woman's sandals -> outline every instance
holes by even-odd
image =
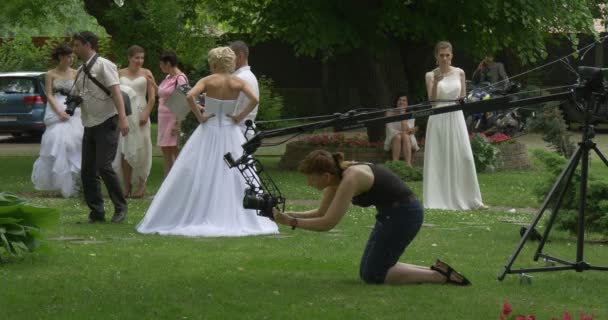
[[[447,264],[441,260],[437,259],[436,263],[429,268],[443,275],[446,279],[446,283],[448,283],[460,286],[466,286],[471,285],[471,282],[465,277],[459,273]]]

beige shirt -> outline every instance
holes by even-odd
[[[76,79],[75,89],[75,94],[80,95],[83,99],[81,116],[82,122],[85,127],[91,127],[99,125],[109,118],[117,114],[117,110],[112,97],[108,95],[85,74],[81,66],[78,70],[78,75]],[[118,71],[116,65],[110,61],[102,57],[98,57],[94,64],[90,69],[90,74],[94,77],[109,90],[112,86],[120,84],[119,80]],[[88,65],[93,56],[85,63]]]

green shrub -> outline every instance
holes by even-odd
[[[400,177],[404,181],[422,181],[422,170],[418,168],[408,166],[402,161],[388,161],[383,165],[389,169]]]
[[[0,72],[19,71],[47,71],[49,64],[49,55],[46,55],[44,51],[34,45],[30,36],[20,35],[4,43],[0,47]]]
[[[571,136],[567,130],[567,125],[564,119],[562,112],[559,108],[559,103],[555,102],[551,102],[544,105],[541,112],[537,112],[536,116],[528,119],[527,128],[532,132],[542,133],[543,140],[548,143],[556,152],[565,157],[570,157],[575,149],[575,144],[570,140]]]
[[[23,252],[30,252],[39,247],[42,235],[41,228],[49,227],[59,222],[59,211],[56,209],[35,206],[27,204],[25,200],[9,193],[1,192],[0,195],[0,259],[5,251],[8,255],[17,256]]]
[[[477,133],[472,137],[470,141],[475,164],[477,172],[482,172],[487,170],[491,171],[495,169],[498,162],[498,157],[499,149],[492,145],[485,136]]]
[[[273,85],[273,80],[266,76],[262,76],[259,78],[260,106],[256,118],[256,122],[260,121],[260,122],[272,120],[278,120],[282,118],[283,114],[284,102],[283,97],[275,92]],[[281,122],[274,122],[257,125],[259,128],[264,130],[276,128],[281,126]]]
[[[589,173],[586,201],[585,216],[585,229],[590,232],[597,232],[608,236],[608,192],[608,183],[598,179]],[[574,234],[577,230],[577,224],[580,194],[580,186],[581,180],[580,169],[577,169],[573,175],[563,199],[560,210],[556,218],[556,224],[559,229],[568,231]],[[542,150],[533,150],[533,157],[540,162],[548,174],[546,180],[534,187],[534,192],[540,199],[544,199],[555,183],[559,175],[566,166],[566,159],[555,153]],[[556,193],[549,203],[550,207],[555,207],[557,199],[557,195],[566,186],[563,182],[558,188]]]

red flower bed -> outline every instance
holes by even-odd
[[[384,144],[380,142],[369,142],[367,135],[361,134],[357,134],[353,136],[348,137],[341,133],[335,133],[333,134],[317,134],[306,137],[300,140],[302,142],[306,144],[311,145],[322,147],[378,147]]]

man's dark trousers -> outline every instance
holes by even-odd
[[[119,137],[118,124],[118,116],[116,115],[96,126],[84,128],[82,148],[81,175],[85,199],[90,210],[89,218],[94,221],[104,220],[105,213],[103,200],[100,183],[100,178],[102,179],[108,191],[109,196],[114,205],[115,213],[121,212],[127,210],[127,203],[125,198],[117,175],[112,168],[112,163],[116,155]]]

